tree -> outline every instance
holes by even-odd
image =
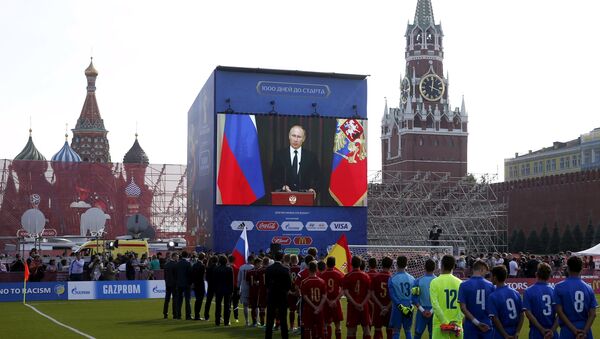
[[[583,234],[579,225],[577,223],[572,232],[573,240],[573,251],[579,251],[583,249],[584,249],[583,240]]]
[[[541,253],[540,248],[540,242],[537,233],[535,229],[530,232],[526,242],[526,251],[533,253],[537,253],[535,254]]]
[[[594,227],[592,223],[592,220],[590,219],[586,228],[586,229],[583,241],[583,249],[586,249],[596,245],[597,244],[593,242],[594,240]]]
[[[552,233],[548,246],[548,252],[551,253],[558,253],[561,249],[560,243],[561,244],[559,232],[558,227],[555,223]]]
[[[573,234],[572,234],[570,225],[566,225],[565,229],[562,236],[560,249],[566,251],[574,251],[575,246],[574,241]]]
[[[526,238],[523,229],[520,229],[518,232],[517,238],[515,242],[513,243],[515,244],[514,247],[516,252],[523,251],[525,250],[526,244]]]
[[[549,254],[553,252],[549,250],[550,242],[550,238],[551,236],[547,226],[545,223],[540,233],[539,241],[540,243],[541,253],[544,254]]]
[[[517,242],[518,232],[515,230],[513,230],[510,237],[509,244],[508,242],[509,250],[512,252],[518,252],[518,250],[516,250],[515,246],[516,240]]]

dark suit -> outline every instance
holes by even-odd
[[[213,264],[209,264],[205,272],[205,276],[207,284],[206,301],[204,311],[204,317],[207,321],[209,318],[209,314],[212,301],[214,295],[215,283],[214,276],[214,272],[217,266]]]
[[[190,288],[191,286],[191,264],[184,258],[180,258],[175,267],[176,281],[176,298],[177,302],[176,309],[177,314],[174,314],[174,318],[181,319],[181,310],[184,296],[185,298],[185,313],[186,319],[191,319],[191,304],[190,306],[191,292]]]
[[[174,261],[168,261],[164,267],[164,273],[165,285],[166,289],[165,292],[165,296],[163,308],[163,313],[166,318],[168,314],[168,307],[171,297],[173,297],[172,309],[173,317],[175,317],[176,311],[176,280],[175,267],[177,263]]]
[[[234,288],[234,278],[233,269],[227,265],[219,265],[214,271],[214,275],[215,287],[214,291],[216,296],[215,323],[218,327],[220,324],[222,305],[224,312],[223,319],[225,325],[229,325],[230,313],[231,298]]]
[[[200,319],[200,312],[205,294],[205,283],[204,279],[205,271],[205,266],[201,261],[197,261],[192,267],[192,280],[194,287],[194,291],[196,299],[194,307],[194,315],[195,319]]]
[[[292,158],[290,152],[290,146],[280,150],[275,153],[273,163],[271,169],[271,176],[272,190],[280,190],[285,185],[289,186],[292,191],[299,191],[313,189],[319,193],[320,188],[320,180],[322,175],[318,161],[314,153],[302,147],[300,156],[298,173],[292,166]]]
[[[281,337],[285,339],[288,338],[287,309],[288,305],[287,298],[292,283],[289,269],[281,264],[280,262],[276,262],[265,269],[265,283],[267,290],[267,310],[266,331],[265,338],[269,339],[272,338],[272,334],[275,316],[280,320]]]

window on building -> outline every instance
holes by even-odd
[[[530,164],[528,163],[525,168],[526,168],[525,174],[528,176],[530,175]]]
[[[556,171],[557,166],[557,162],[556,159],[552,159],[551,162],[551,169],[552,171]]]
[[[535,162],[533,168],[533,172],[534,174],[538,174],[538,162]]]
[[[585,152],[584,150],[584,154],[583,163],[585,165],[590,164],[592,161],[592,157],[591,150],[586,150]]]
[[[562,157],[560,159],[560,168],[562,171],[565,167],[565,159],[566,158]]]
[[[546,160],[546,172],[550,172],[551,170],[551,162],[550,160]]]
[[[593,150],[594,158],[594,163],[599,162],[600,162],[600,148],[596,148]]]
[[[577,162],[578,156],[576,155],[575,154],[572,158],[572,167],[575,167],[573,168],[577,167]]]
[[[571,164],[570,157],[571,156],[569,156],[565,158],[565,166],[566,168],[570,168],[570,162]]]

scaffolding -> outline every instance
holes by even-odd
[[[146,185],[152,188],[153,196],[151,207],[151,224],[155,226],[157,238],[164,238],[180,236],[182,237],[186,234],[187,214],[187,167],[184,165],[177,165],[161,164],[163,165],[150,164],[147,169],[145,177]]]
[[[442,231],[439,241],[439,245],[449,246],[471,252],[476,251],[480,253],[501,252],[507,250],[507,206],[499,202],[490,185],[494,178],[488,175],[484,175],[477,179],[470,175],[460,178],[451,177],[449,173],[425,172],[405,172],[379,171],[369,175],[368,208],[368,240],[370,245],[433,245],[429,237],[432,226],[438,226]]]

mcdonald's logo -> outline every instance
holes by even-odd
[[[313,241],[312,237],[308,236],[298,236],[294,237],[293,241],[295,245],[300,245],[307,246],[311,245]]]

